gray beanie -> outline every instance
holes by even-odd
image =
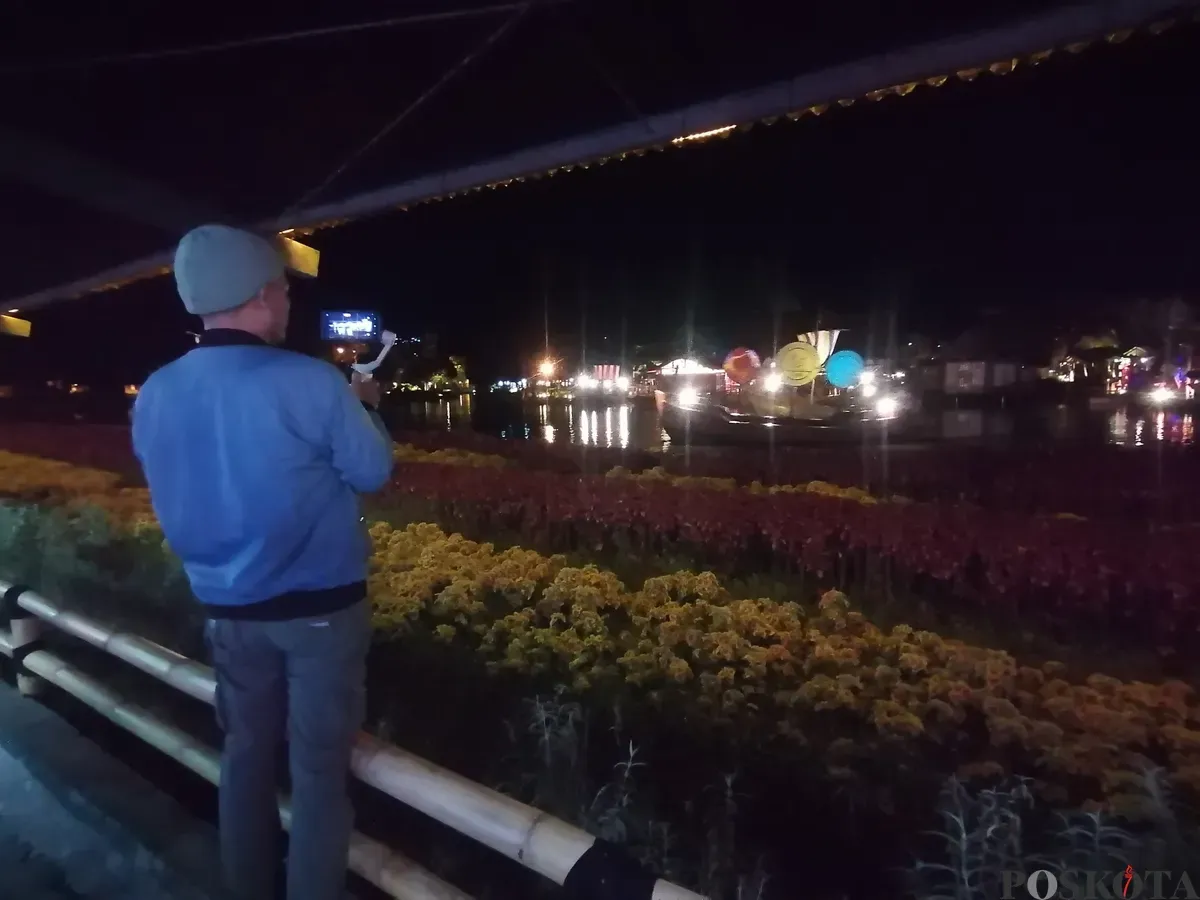
[[[189,231],[180,242],[174,255],[174,275],[178,292],[188,312],[200,316],[207,316],[235,309],[248,301],[267,284],[283,276],[286,267],[280,249],[267,239],[247,231],[222,225],[204,225]]]

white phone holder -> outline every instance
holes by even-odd
[[[396,334],[389,331],[383,331],[380,338],[382,345],[381,350],[373,361],[362,363],[356,362],[351,365],[351,369],[365,380],[371,379],[375,370],[382,362],[394,345],[397,339]]]

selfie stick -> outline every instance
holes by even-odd
[[[365,363],[353,363],[350,368],[356,373],[361,376],[362,380],[370,380],[374,371],[381,363],[397,340],[396,334],[389,331],[383,331],[381,337],[382,347],[380,352],[373,361]]]

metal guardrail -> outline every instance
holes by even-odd
[[[619,849],[574,826],[362,732],[352,758],[352,772],[363,782],[567,888],[568,896],[618,900],[706,900],[701,895],[647,874]],[[44,648],[41,626],[50,625],[97,648],[193,698],[212,705],[216,686],[211,668],[139,636],[117,631],[99,622],[63,608],[27,588],[0,579],[0,651],[17,665],[18,688],[26,695],[35,695],[44,683],[52,683],[215,785],[219,779],[219,754]],[[398,900],[470,900],[469,896],[393,850],[357,832],[353,835],[348,867]],[[287,801],[280,800],[285,828],[291,819]]]

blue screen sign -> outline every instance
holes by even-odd
[[[322,312],[322,341],[340,341],[363,342],[376,340],[379,334],[379,316],[374,313],[350,310],[337,310]]]

